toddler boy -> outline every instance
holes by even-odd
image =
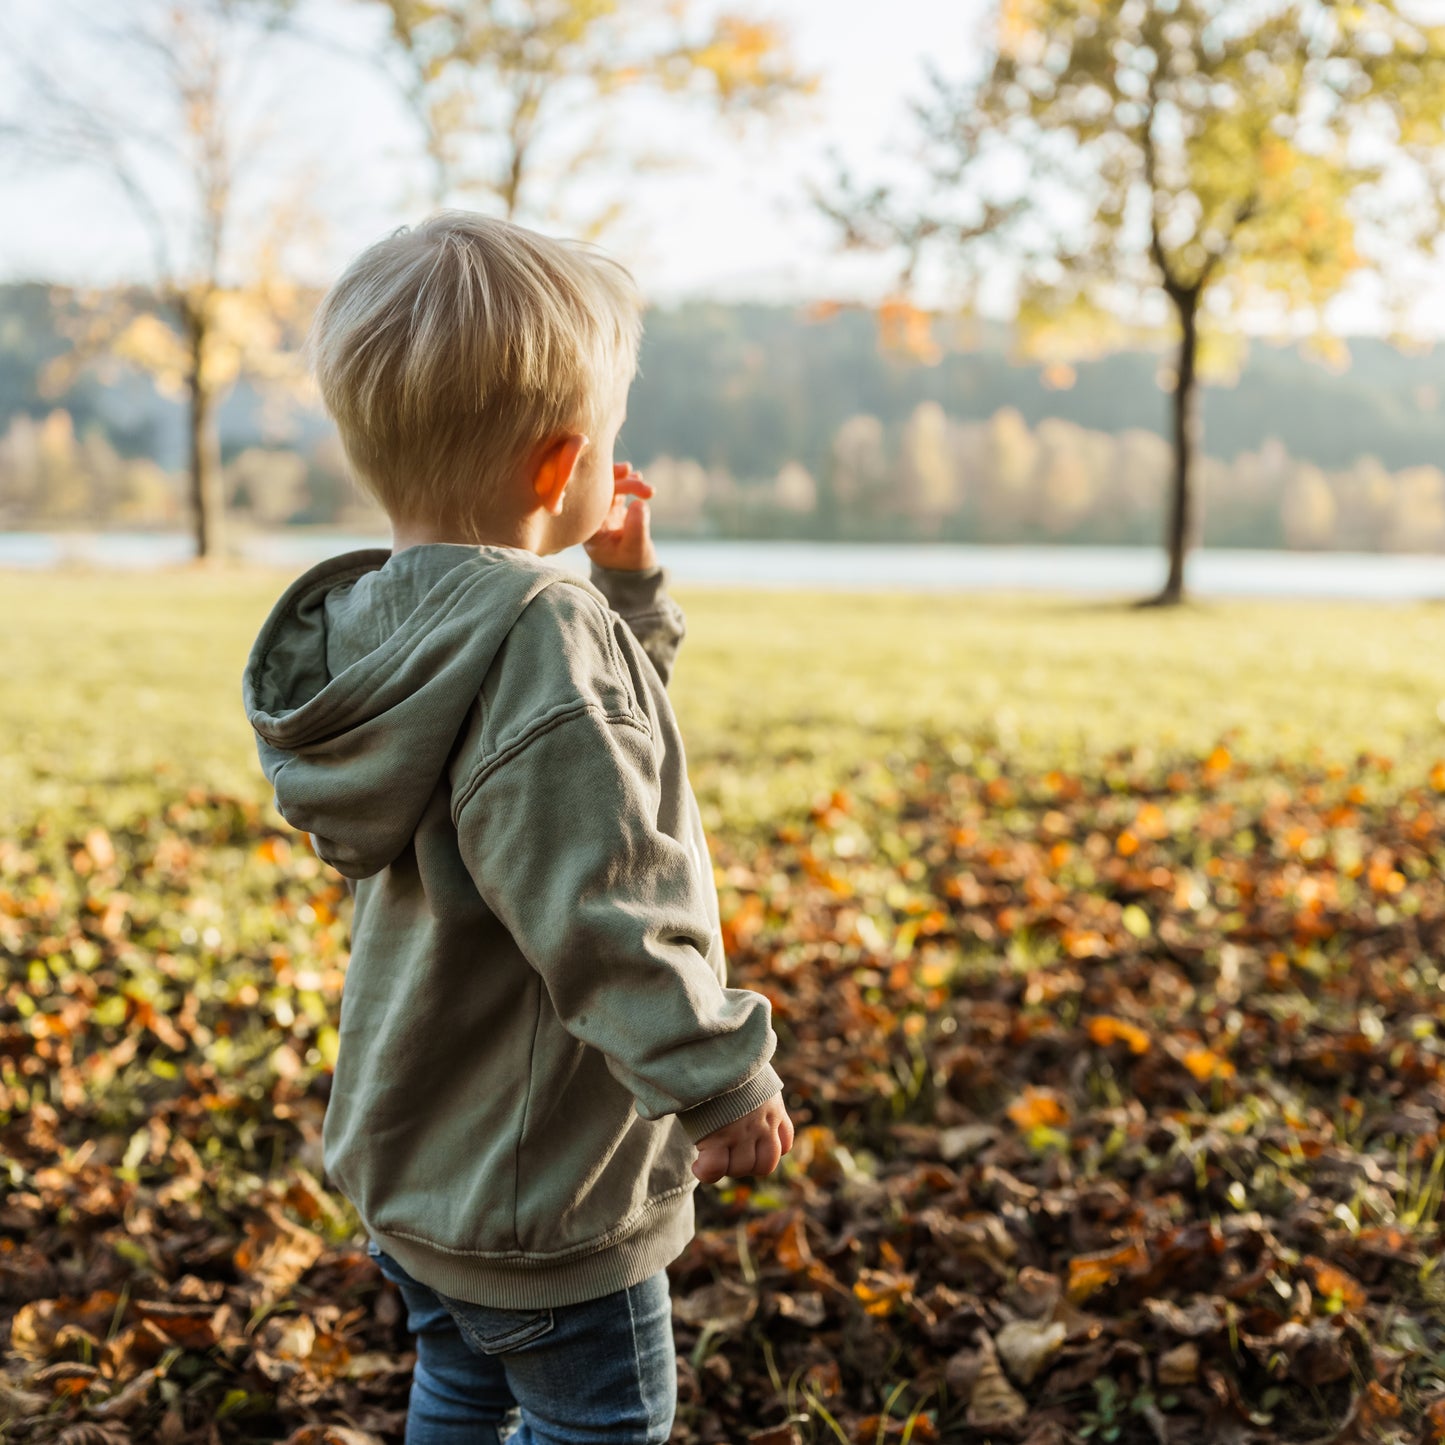
[[[347,553],[312,568],[286,590],[260,632],[247,665],[243,696],[278,808],[354,886],[353,940],[323,1147],[328,1176],[356,1207],[384,1273],[401,1287],[418,1347],[406,1436],[410,1445],[494,1442],[520,1409],[516,1442],[664,1442],[676,1402],[667,1266],[692,1237],[695,1183],[771,1172],[791,1146],[766,998],[726,987],[711,863],[665,686],[684,628],[649,539],[645,481],[612,456],[637,358],[641,304],[629,274],[594,251],[469,213],[450,212],[375,244],[355,261],[321,304],[310,344],[319,385],[356,475],[391,517],[393,549]],[[591,584],[544,558],[579,542],[592,557]]]

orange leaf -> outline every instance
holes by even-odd
[[[1075,1303],[1079,1303],[1126,1271],[1145,1269],[1149,1262],[1147,1250],[1136,1240],[1118,1249],[1075,1257],[1069,1261],[1068,1294]]]
[[[876,1317],[886,1316],[911,1299],[914,1280],[912,1276],[871,1269],[862,1269],[853,1287],[854,1296],[864,1305],[866,1313]]]
[[[1362,1310],[1368,1302],[1368,1296],[1360,1283],[1343,1270],[1315,1256],[1306,1256],[1302,1263],[1304,1267],[1312,1271],[1315,1291],[1328,1299],[1338,1300],[1342,1306],[1351,1310]]]
[[[1207,1047],[1197,1046],[1187,1051],[1183,1056],[1181,1061],[1198,1082],[1205,1082],[1213,1078],[1226,1078],[1233,1077],[1236,1071],[1233,1064]]]
[[[1060,937],[1066,952],[1073,958],[1101,957],[1107,954],[1108,950],[1107,942],[1102,935],[1095,931],[1083,929],[1065,928]]]
[[[1162,809],[1154,802],[1145,802],[1140,808],[1134,824],[1134,831],[1143,836],[1154,839],[1160,839],[1168,835],[1169,829]]]
[[[1214,748],[1205,761],[1204,765],[1206,773],[1217,775],[1226,772],[1232,764],[1232,757],[1228,749],[1221,745]]]
[[[791,1274],[802,1274],[815,1261],[807,1240],[802,1214],[798,1213],[777,1236],[774,1248],[774,1256],[778,1264]]]
[[[1150,1044],[1148,1032],[1136,1025],[1114,1016],[1100,1015],[1089,1018],[1086,1025],[1089,1036],[1094,1043],[1101,1046],[1107,1046],[1116,1042],[1125,1042],[1133,1054],[1142,1054],[1148,1051]]]
[[[1035,1128],[1068,1124],[1069,1115],[1066,1105],[1053,1090],[1028,1086],[1006,1111],[1009,1118],[1021,1131],[1026,1133]]]

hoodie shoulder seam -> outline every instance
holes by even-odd
[[[460,816],[487,778],[524,751],[538,738],[579,717],[590,714],[604,723],[630,726],[650,738],[651,732],[638,717],[626,712],[607,711],[588,700],[563,705],[536,721],[518,737],[495,753],[477,763],[457,793],[452,812],[454,825],[459,822]]]

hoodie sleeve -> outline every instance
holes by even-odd
[[[624,618],[665,685],[669,683],[678,650],[686,632],[683,610],[667,591],[668,574],[661,566],[642,572],[603,568],[594,563],[591,569],[591,581],[606,598],[610,607]]]
[[[601,605],[589,598],[534,608],[502,670],[520,681],[494,685],[492,716],[518,713],[501,703],[514,685],[530,693],[527,719],[513,737],[494,736],[459,782],[453,801],[462,855],[480,893],[540,976],[561,1024],[578,1040],[599,1050],[645,1119],[676,1114],[694,1141],[742,1116],[782,1090],[769,1061],[777,1044],[765,996],[723,986],[709,961],[715,927],[701,870],[707,862],[659,823],[668,810],[655,741],[656,720],[639,701]]]

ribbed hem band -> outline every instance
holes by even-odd
[[[394,1237],[373,1229],[370,1233],[378,1247],[418,1280],[442,1294],[471,1303],[498,1309],[545,1309],[586,1302],[632,1287],[663,1269],[683,1252],[695,1233],[693,1191],[689,1189],[648,1212],[641,1227],[630,1236],[595,1253],[559,1262],[505,1262],[445,1252],[410,1239]]]

